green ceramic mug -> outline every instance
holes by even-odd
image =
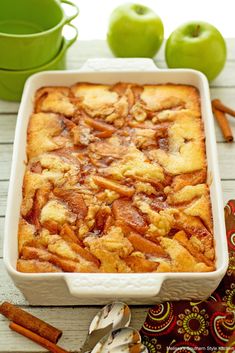
[[[74,32],[72,38],[68,39],[62,38],[62,45],[60,49],[58,54],[48,63],[36,68],[32,69],[19,71],[7,70],[0,70],[0,99],[11,101],[20,101],[25,82],[28,77],[38,72],[50,70],[62,70],[66,68],[66,53],[68,48],[74,43],[77,38],[78,33],[77,28],[72,25],[73,24],[68,24],[68,26],[72,27]]]
[[[68,23],[77,16],[78,12],[77,6],[68,0],[0,0],[0,69],[17,70],[22,70],[34,68],[44,64],[48,62],[56,56],[60,49],[62,41],[62,30],[64,25]],[[76,12],[70,16],[66,15],[62,7],[63,3],[73,6]]]

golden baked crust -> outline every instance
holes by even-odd
[[[27,152],[28,160],[23,183],[23,198],[18,233],[19,250],[18,271],[25,272],[151,272],[198,272],[213,271],[215,267],[215,259],[210,196],[207,181],[207,168],[203,126],[200,114],[200,97],[195,87],[184,85],[142,85],[119,83],[113,86],[87,83],[79,83],[71,87],[45,87],[38,90],[35,97],[35,110],[29,121],[27,137]]]

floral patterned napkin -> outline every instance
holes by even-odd
[[[229,266],[226,274],[216,291],[205,301],[191,301],[165,302],[150,308],[145,322],[140,331],[142,337],[142,341],[147,347],[150,353],[201,353],[205,352],[228,353],[235,353],[235,200],[230,200],[225,208],[225,217],[229,255]]]

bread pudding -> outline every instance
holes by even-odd
[[[23,195],[18,233],[19,256],[16,269],[21,272],[78,272],[125,273],[148,272],[205,272],[215,270],[215,256],[210,196],[207,181],[207,166],[205,150],[205,138],[200,108],[200,97],[196,88],[188,85],[167,84],[163,85],[138,85],[130,83],[120,83],[113,85],[78,83],[70,87],[44,87],[38,90],[35,96],[34,112],[30,118],[27,133],[27,162],[23,185]]]

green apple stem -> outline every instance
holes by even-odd
[[[142,15],[146,13],[146,8],[145,7],[141,5],[135,4],[134,6],[134,10],[135,10],[137,14]]]
[[[192,34],[194,38],[195,37],[198,37],[199,35],[200,29],[200,25],[196,25],[196,26]]]

